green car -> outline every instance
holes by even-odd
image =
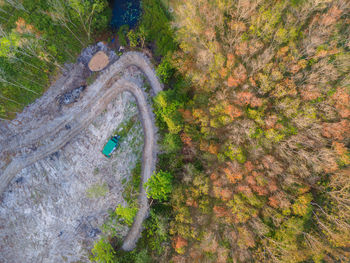
[[[107,143],[103,149],[102,152],[106,157],[110,158],[112,154],[117,148],[119,146],[119,142],[120,136],[118,135],[116,136],[112,136],[110,140]]]

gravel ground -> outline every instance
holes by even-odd
[[[0,145],[5,145],[0,153],[3,157],[12,153],[15,157],[9,162],[2,158],[1,190],[3,190],[0,212],[0,252],[4,262],[72,262],[78,259],[86,259],[86,248],[91,248],[91,241],[98,237],[99,228],[106,216],[107,210],[123,202],[121,195],[122,187],[121,180],[129,174],[140,154],[142,143],[125,143],[120,149],[120,155],[111,160],[105,159],[100,152],[108,137],[123,119],[125,105],[130,99],[130,93],[134,96],[140,114],[145,140],[143,150],[142,171],[141,175],[144,183],[154,171],[156,156],[156,131],[152,114],[142,87],[142,77],[134,78],[137,73],[136,66],[145,74],[155,94],[161,90],[161,86],[150,64],[141,53],[131,52],[123,56],[115,63],[90,86],[84,92],[83,98],[70,108],[66,108],[54,116],[47,114],[46,122],[34,118],[31,123],[32,129],[28,129],[25,121],[12,125],[13,134],[3,127],[4,135]],[[123,247],[126,251],[132,249],[140,235],[142,222],[148,213],[148,204],[145,190],[141,186],[139,200],[140,208],[133,225],[126,237]],[[86,195],[98,186],[103,189],[107,189],[106,195],[93,200]],[[135,128],[134,138],[128,139],[135,142],[142,137],[139,129]],[[12,145],[11,141],[24,149],[18,153]],[[43,125],[35,126],[35,121]]]
[[[128,93],[121,94],[107,107],[107,111],[98,116],[90,125],[64,147],[55,153],[22,170],[15,178],[7,190],[4,198],[0,205],[0,253],[2,258],[0,262],[73,262],[79,260],[86,260],[87,249],[98,236],[100,227],[107,216],[107,210],[115,208],[119,204],[125,204],[122,196],[123,186],[121,182],[124,178],[128,178],[132,169],[141,157],[143,142],[142,127],[140,121],[131,129],[131,133],[124,140],[117,152],[112,158],[108,159],[101,154],[101,150],[109,137],[118,126],[137,113],[137,108],[134,100]],[[102,193],[94,195],[94,190],[99,186],[103,189]],[[128,145],[132,141],[134,145]]]

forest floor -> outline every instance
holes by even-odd
[[[39,159],[59,157],[59,150],[66,146],[87,128],[91,130],[95,119],[105,112],[114,100],[125,94],[131,94],[136,100],[144,135],[144,145],[143,149],[140,194],[138,199],[139,209],[132,226],[123,244],[123,250],[132,250],[140,234],[143,220],[147,216],[149,207],[145,190],[142,186],[152,174],[155,168],[157,149],[156,129],[152,112],[146,92],[142,88],[144,79],[142,75],[146,77],[152,88],[153,95],[157,94],[162,88],[149,61],[142,53],[134,52],[129,52],[120,57],[118,61],[109,66],[97,79],[93,84],[87,87],[77,102],[63,107],[57,104],[57,99],[63,91],[69,87],[82,85],[82,78],[77,76],[86,76],[85,67],[81,62],[55,84],[58,89],[51,88],[35,103],[31,105],[13,121],[5,124],[1,124],[0,143],[1,147],[0,158],[0,192],[2,196],[2,205],[0,209],[4,212],[11,204],[11,198],[14,187],[23,180],[20,176],[22,170],[26,167],[38,165]],[[84,150],[96,152],[96,148],[100,149],[103,142],[94,142]],[[76,155],[73,157],[73,164],[84,155],[83,148],[78,145]],[[5,244],[0,246],[0,250],[7,250],[12,248]],[[41,210],[45,214],[45,202],[40,204]],[[50,173],[50,170],[56,175],[55,169],[47,167],[46,171]],[[8,239],[10,233],[6,230],[4,240]],[[98,175],[99,164],[95,163],[96,168]],[[1,218],[0,221],[5,221],[9,218]],[[109,135],[105,134],[103,139],[107,139]],[[100,190],[107,187],[101,185]],[[22,209],[17,206],[14,210]],[[65,88],[58,87],[63,84]],[[112,121],[107,118],[105,122]],[[51,177],[49,173],[47,179]],[[40,197],[45,200],[45,196]],[[74,207],[74,203],[70,205]]]

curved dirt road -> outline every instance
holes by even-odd
[[[133,224],[126,237],[122,246],[122,250],[131,250],[136,246],[136,242],[140,236],[143,220],[147,217],[149,208],[146,192],[143,186],[151,176],[155,168],[157,151],[156,138],[156,131],[151,108],[147,101],[147,96],[141,88],[138,83],[126,79],[121,77],[123,70],[130,66],[135,66],[143,72],[151,85],[154,95],[162,90],[162,86],[157,78],[150,62],[142,53],[136,52],[128,52],[117,61],[88,88],[81,101],[77,102],[75,106],[68,110],[65,115],[55,119],[50,120],[44,127],[39,127],[34,130],[25,130],[5,140],[0,142],[3,147],[4,152],[16,155],[2,171],[0,177],[0,194],[2,194],[16,174],[24,168],[49,155],[60,149],[89,124],[93,121],[118,94],[122,92],[129,92],[135,97],[140,115],[144,133],[144,144],[142,162],[140,193],[138,199],[139,205],[139,209]],[[16,149],[21,149],[25,154],[15,152]]]

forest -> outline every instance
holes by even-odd
[[[108,27],[111,12],[107,0],[34,0],[0,0],[0,119],[12,119],[27,105],[35,101],[48,87],[63,68],[63,63],[74,62],[81,50],[94,41],[93,37],[94,33],[103,30]]]
[[[118,230],[121,225],[130,225],[137,210],[136,198],[138,191],[140,167],[136,167],[124,193],[128,207],[118,206],[105,224],[103,234],[91,251],[91,260],[97,262],[171,262],[175,263],[190,262],[291,262],[349,262],[350,249],[350,2],[342,0],[142,0],[142,14],[136,28],[119,30],[118,37],[123,39],[130,50],[151,50],[158,75],[166,89],[154,98],[153,104],[160,135],[157,171],[147,185],[151,206],[150,215],[144,224],[145,228],[135,250],[126,253],[118,249],[121,239]],[[106,1],[75,1],[71,0],[29,1],[4,1],[0,2],[1,26],[0,53],[0,118],[8,119],[42,93],[64,62],[73,60],[83,46],[94,41],[94,33],[106,29],[110,15]],[[62,36],[56,39],[57,31]]]
[[[350,31],[349,2],[342,0],[275,1],[175,0],[169,2],[174,11],[170,13],[166,1],[162,7],[176,48],[169,48],[156,39],[162,58],[157,71],[168,89],[154,100],[154,107],[163,136],[162,145],[164,151],[159,157],[159,169],[167,170],[174,178],[169,200],[153,202],[151,222],[159,221],[154,229],[167,229],[167,240],[158,234],[146,229],[145,238],[158,239],[158,245],[152,248],[151,242],[140,243],[140,251],[146,247],[152,258],[149,262],[253,262],[347,262],[350,257],[350,157],[349,153],[350,139]],[[159,12],[147,9],[145,4],[144,19],[149,12]]]
[[[180,184],[173,190],[171,202],[173,216],[169,230],[173,238],[173,245],[178,254],[172,258],[174,262],[192,261],[203,262],[347,262],[349,258],[350,232],[349,188],[350,102],[349,3],[345,1],[175,1],[176,38],[180,48],[173,56],[175,67],[192,82],[192,98],[180,111],[184,122],[179,133],[183,144],[183,166],[179,178]]]

